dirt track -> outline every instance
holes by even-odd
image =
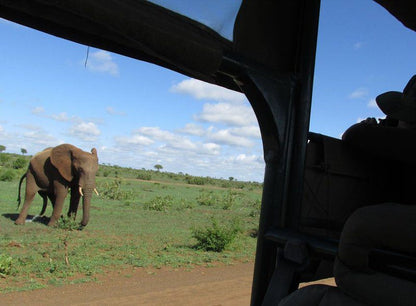
[[[100,277],[100,282],[74,285],[43,289],[33,291],[4,294],[0,295],[0,305],[138,305],[195,305],[202,306],[206,305],[217,306],[249,305],[253,270],[253,264],[235,264],[237,265],[208,268],[195,268],[189,271],[181,270],[174,271],[165,269],[153,270],[138,269],[130,272],[114,273]]]

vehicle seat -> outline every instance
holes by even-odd
[[[318,306],[342,305],[412,306],[416,306],[416,206],[391,203],[386,203],[359,208],[348,219],[342,231],[338,253],[334,268],[334,275],[338,287],[322,285],[313,285],[297,290],[282,300],[278,305],[283,306],[320,305]]]

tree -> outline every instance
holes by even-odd
[[[21,152],[23,155],[27,153],[27,150],[25,148],[21,148]]]
[[[161,171],[159,170],[163,169],[163,166],[159,164],[154,165],[154,168],[158,170],[156,171]]]
[[[6,147],[4,145],[0,145],[0,152],[2,152],[6,150]]]

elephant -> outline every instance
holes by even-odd
[[[42,215],[46,207],[48,197],[53,205],[52,215],[48,224],[50,226],[55,225],[61,215],[65,199],[70,188],[71,192],[70,205],[68,212],[68,216],[75,218],[78,208],[79,203],[81,196],[83,199],[83,217],[81,222],[81,226],[86,226],[89,222],[92,193],[97,192],[96,187],[95,177],[98,170],[98,160],[97,151],[94,147],[90,153],[84,151],[70,144],[62,144],[55,147],[46,149],[36,154],[31,158],[28,169],[19,182],[18,201],[20,205],[20,190],[23,179],[26,178],[26,182],[25,199],[20,213],[14,224],[24,224],[28,213],[29,208],[37,192],[43,199]]]

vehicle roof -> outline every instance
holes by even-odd
[[[295,59],[299,48],[299,21],[303,12],[304,0],[284,1],[266,1],[246,0],[242,1],[234,24],[232,40],[228,40],[207,26],[196,21],[148,1],[120,0],[72,0],[60,1],[40,0],[26,1],[22,0],[8,1],[1,0],[0,5],[0,17],[67,39],[159,65],[202,80],[240,91],[228,73],[223,60],[226,57],[248,66],[253,65],[272,72],[289,73],[295,71],[297,63]],[[414,1],[402,0],[394,1],[376,0],[408,27],[416,30],[416,5]]]

